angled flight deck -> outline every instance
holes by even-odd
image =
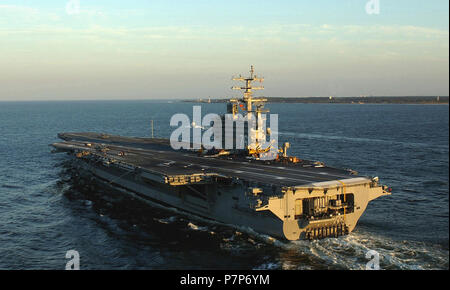
[[[234,176],[246,180],[277,185],[292,186],[301,185],[318,182],[352,178],[355,172],[323,166],[317,167],[309,162],[305,164],[272,164],[260,161],[242,159],[236,160],[232,158],[208,158],[186,151],[182,153],[170,150],[167,140],[161,139],[154,140],[147,138],[129,138],[104,134],[88,133],[66,133],[59,136],[66,141],[54,144],[55,147],[73,146],[79,150],[91,150],[93,154],[98,151],[91,149],[97,145],[109,149],[106,153],[101,152],[100,156],[108,156],[122,162],[166,175],[180,174],[213,173],[224,176]],[[92,147],[87,147],[85,143],[90,143]],[[126,153],[119,155],[120,151]]]

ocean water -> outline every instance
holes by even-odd
[[[269,104],[272,113],[279,113],[280,141],[290,141],[292,154],[307,159],[321,160],[332,166],[351,168],[365,175],[379,176],[381,181],[393,188],[392,196],[380,198],[370,203],[354,232],[347,236],[316,241],[289,242],[256,233],[247,228],[234,228],[144,204],[118,196],[110,190],[93,186],[81,186],[74,181],[68,156],[64,154],[51,154],[49,144],[58,140],[57,133],[68,131],[92,131],[133,136],[151,136],[151,121],[153,119],[156,137],[169,137],[171,130],[168,122],[174,113],[186,113],[191,116],[193,103],[154,101],[82,101],[76,102],[0,102],[0,269],[64,269],[67,262],[66,255],[67,250],[77,250],[80,254],[80,269],[366,269],[368,251],[373,250],[379,253],[381,269],[449,269],[449,263],[449,122],[449,107],[429,105],[353,105],[313,104]],[[224,112],[225,104],[202,104],[202,113]]]

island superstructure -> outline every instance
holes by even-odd
[[[329,167],[322,162],[306,160],[288,155],[289,143],[285,142],[281,148],[274,148],[275,144],[269,142],[265,148],[258,142],[275,132],[257,125],[256,130],[250,130],[243,148],[204,150],[173,150],[168,139],[124,137],[100,133],[63,133],[57,134],[63,141],[52,144],[56,151],[69,153],[73,158],[73,165],[79,173],[89,179],[94,179],[105,186],[112,186],[122,192],[142,201],[167,207],[232,226],[251,229],[257,232],[289,240],[335,237],[350,233],[365,210],[369,202],[381,196],[390,195],[390,188],[379,183],[378,177],[358,176],[357,171]],[[245,82],[243,87],[233,87],[244,91],[243,98],[229,100],[228,111],[233,117],[242,114],[259,122],[263,119],[265,99],[253,97],[253,91],[264,87],[252,87],[252,81],[262,82],[263,78],[256,76],[252,66],[249,77],[237,77],[233,79]],[[275,149],[275,156],[271,159],[266,158],[269,151],[273,153]]]

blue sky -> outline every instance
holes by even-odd
[[[266,79],[264,96],[300,96],[413,95],[448,95],[449,61],[448,52],[449,34],[448,1],[379,0],[381,13],[368,15],[365,8],[368,0],[264,1],[243,0],[239,1],[190,0],[140,1],[79,0],[79,10],[67,9],[68,0],[50,1],[0,1],[0,100],[131,99],[213,97],[232,96],[230,76],[235,73],[246,73],[251,63]]]

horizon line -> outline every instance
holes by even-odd
[[[12,100],[1,100],[0,98],[0,103],[13,102],[75,102],[114,101],[182,101],[205,100],[209,99],[214,100],[223,100],[232,98],[234,97],[219,97],[215,98],[207,97],[201,98],[159,98],[153,99],[149,98],[143,99],[139,98],[134,98],[128,99],[124,98],[116,99],[112,98],[88,99],[34,99]],[[435,97],[449,98],[449,95],[439,95],[402,95],[392,96],[388,95],[364,96],[331,96],[333,98],[406,98],[410,97],[423,98],[437,98]],[[287,99],[304,98],[329,98],[330,96],[309,96],[287,97],[277,97],[259,96],[257,97],[274,98],[283,98]]]

